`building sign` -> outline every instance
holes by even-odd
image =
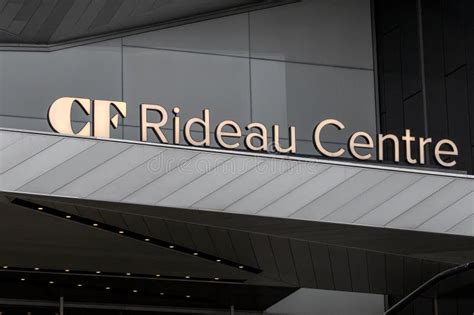
[[[224,149],[240,149],[240,140],[243,136],[245,149],[255,152],[269,152],[268,139],[272,142],[275,151],[279,153],[297,154],[296,138],[297,128],[290,125],[288,143],[285,147],[281,142],[280,125],[273,125],[269,131],[264,124],[253,122],[243,127],[231,120],[225,120],[211,126],[210,111],[204,108],[201,117],[192,118],[186,121],[181,120],[179,107],[175,107],[170,111],[160,105],[152,104],[140,104],[140,129],[142,141],[148,141],[148,130],[152,131],[161,143],[181,144],[183,141],[192,146],[198,146],[209,147],[211,143],[211,127],[214,132],[217,144]],[[398,162],[402,159],[400,151],[404,153],[403,159],[410,164],[418,164],[422,165],[426,163],[426,152],[431,152],[439,164],[445,167],[452,167],[456,165],[455,158],[458,154],[458,149],[454,142],[448,139],[442,139],[434,143],[432,138],[414,137],[409,129],[405,129],[405,134],[401,136],[390,134],[378,134],[375,140],[368,132],[360,131],[354,133],[348,137],[346,146],[342,146],[336,149],[329,149],[323,144],[322,131],[331,128],[339,130],[345,129],[344,123],[335,119],[326,119],[316,124],[312,136],[315,149],[324,156],[334,158],[340,157],[348,151],[355,160],[368,160],[373,158],[370,149],[376,148],[376,159],[381,161],[385,159],[384,152],[387,145],[393,147],[393,161]],[[121,101],[93,100],[82,98],[64,97],[57,100],[50,106],[48,114],[48,121],[54,131],[67,135],[92,136],[102,138],[110,138],[110,128],[118,128],[119,117],[125,118],[127,114],[127,104]],[[74,106],[78,106],[92,119],[77,132],[73,131],[71,119],[71,111]],[[203,133],[197,138],[191,132],[192,127],[201,129]],[[166,127],[172,126],[172,136],[168,138],[162,130]],[[154,120],[150,118],[152,112],[159,114],[159,120]],[[111,117],[111,108],[115,109],[118,113]]]

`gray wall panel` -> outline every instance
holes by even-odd
[[[250,121],[250,112],[249,71],[248,60],[240,58],[199,54],[185,52],[167,51],[151,49],[124,47],[124,98],[129,104],[129,113],[126,124],[138,126],[139,122],[139,104],[143,103],[154,104],[160,104],[168,109],[170,114],[168,127],[171,128],[171,111],[174,106],[179,106],[181,110],[180,116],[183,122],[192,117],[202,117],[202,110],[206,108],[210,109],[211,121],[217,122],[227,119],[231,119],[245,126]]]
[[[248,14],[240,14],[181,26],[125,37],[123,42],[125,46],[133,46],[164,49],[188,51],[214,54],[218,54],[248,57],[249,53],[248,24]]]
[[[338,65],[367,68],[371,69],[373,65],[372,54],[371,18],[370,13],[370,1],[366,0],[362,1],[356,0],[324,0],[320,1],[304,1],[297,4],[253,12],[250,14],[251,42],[251,57],[332,65]]]
[[[345,143],[352,132],[364,130],[373,135],[376,131],[375,98],[372,71],[339,68],[262,60],[251,60],[253,118],[257,121],[261,121],[269,125],[276,123],[281,124],[282,133],[286,138],[288,134],[288,125],[297,126],[297,139],[312,140],[313,130],[317,123],[328,118],[339,119],[346,127],[342,132],[333,127],[326,128],[322,135],[324,141],[340,143]]]
[[[121,100],[121,53],[120,40],[113,40],[104,42],[52,52],[34,52],[0,51],[0,114],[16,115],[29,117],[46,118],[49,105],[55,100],[63,96],[72,96],[99,99]]]

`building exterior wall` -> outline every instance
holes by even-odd
[[[380,118],[382,131],[400,133],[405,128],[412,129],[416,135],[437,139],[449,138],[457,143],[460,155],[456,169],[472,173],[474,165],[474,36],[474,24],[472,20],[474,9],[472,1],[421,1],[411,0],[402,2],[396,1],[375,1],[375,7],[380,93]],[[430,165],[435,168],[435,163],[431,159]]]
[[[127,116],[111,134],[112,139],[140,140],[140,104],[159,104],[169,109],[179,105],[182,120],[201,116],[204,108],[211,110],[211,127],[228,118],[243,126],[251,122],[262,122],[269,130],[274,123],[281,126],[284,140],[288,142],[288,126],[297,126],[297,154],[318,156],[311,137],[316,123],[328,118],[338,119],[347,126],[343,131],[327,130],[323,141],[328,148],[346,146],[348,137],[356,131],[366,131],[374,138],[379,132],[403,135],[405,129],[411,129],[415,136],[453,139],[460,152],[456,171],[474,173],[474,57],[473,24],[469,18],[473,8],[469,1],[424,1],[340,0],[305,0],[290,5],[244,13],[46,52],[29,49],[0,50],[0,128],[52,131],[47,120],[48,108],[53,101],[64,96],[124,101],[128,104]],[[239,260],[234,250],[248,255],[251,267],[267,269],[263,273],[292,286],[354,292],[336,293],[300,290],[271,309],[267,313],[308,313],[319,299],[333,306],[342,297],[352,301],[353,314],[379,313],[383,307],[382,294],[388,294],[385,307],[391,306],[434,274],[451,266],[435,262],[435,269],[428,266],[440,251],[447,255],[458,248],[426,249],[422,237],[410,239],[419,252],[411,252],[399,243],[381,249],[384,237],[376,228],[395,233],[405,229],[435,237],[464,237],[458,252],[465,250],[466,238],[474,236],[473,177],[403,169],[380,169],[345,163],[323,163],[314,159],[276,159],[281,168],[261,173],[256,166],[274,159],[190,148],[153,146],[123,141],[118,142],[21,133],[1,130],[0,191],[99,202],[182,210],[298,221],[373,228],[373,240],[359,240],[366,232],[343,239],[341,246],[299,241],[297,232],[290,238],[279,238],[255,231],[255,239],[245,234],[248,247],[229,248],[242,240],[222,227],[206,228],[227,260]],[[463,293],[453,297],[423,297],[407,308],[404,314],[431,314],[437,306],[440,314],[450,314],[455,306],[458,315],[471,313],[472,303]],[[155,161],[164,158],[192,166],[188,174],[149,169]],[[188,224],[172,220],[169,229],[179,245],[194,250],[192,237],[182,236]],[[74,129],[79,130],[90,118],[76,106],[72,113]],[[199,170],[199,157],[211,168]],[[173,130],[170,122],[164,132],[170,138]],[[158,142],[157,137],[149,131],[149,142]],[[370,252],[362,252],[358,247],[362,242]],[[360,292],[377,293],[359,299]],[[173,268],[174,258],[163,255]],[[341,305],[340,312],[350,312],[348,306]],[[224,173],[227,165],[238,172]],[[299,236],[315,232],[308,227]],[[437,168],[431,157],[428,168]],[[192,131],[199,138],[199,128]]]
[[[317,155],[311,137],[315,124],[323,119],[337,118],[347,126],[344,131],[328,130],[325,139],[328,147],[344,144],[351,132],[364,130],[373,135],[377,132],[377,119],[375,102],[370,1],[310,1],[206,21],[52,52],[18,51],[0,51],[0,127],[51,131],[46,119],[49,105],[62,95],[94,99],[123,100],[128,103],[128,115],[111,137],[135,140],[139,138],[139,107],[141,103],[161,104],[170,110],[176,105],[180,105],[182,119],[201,116],[204,108],[211,109],[211,121],[233,120],[243,126],[251,122],[262,122],[269,128],[274,124],[280,124],[284,137],[288,137],[288,125],[297,126],[298,153]],[[80,110],[75,110],[73,117],[78,129],[87,118]]]

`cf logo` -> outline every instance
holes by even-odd
[[[59,133],[69,135],[92,136],[106,138],[110,138],[110,124],[114,128],[118,128],[119,115],[124,118],[126,117],[126,103],[124,102],[101,100],[94,100],[93,102],[89,99],[68,97],[64,97],[53,102],[49,109],[48,116],[48,121],[53,130]],[[76,104],[88,115],[92,115],[92,122],[87,122],[79,132],[75,133],[72,127],[71,116],[71,111],[74,104]],[[111,108],[114,108],[118,113],[111,118]]]

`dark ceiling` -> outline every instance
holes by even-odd
[[[7,193],[1,193],[0,201],[0,297],[10,299],[56,300],[61,294],[70,302],[104,303],[112,307],[119,304],[142,305],[149,307],[185,307],[223,309],[232,305],[241,310],[261,311],[291,293],[299,287],[381,294],[407,294],[435,274],[456,264],[472,260],[473,240],[468,237],[316,222],[301,221],[157,207]],[[474,271],[437,288],[437,294],[442,295],[460,287],[472,286]]]
[[[85,39],[97,36],[111,35],[123,32],[139,32],[146,28],[159,28],[243,12],[295,1],[275,0],[0,0],[0,43],[18,45],[50,45]]]

